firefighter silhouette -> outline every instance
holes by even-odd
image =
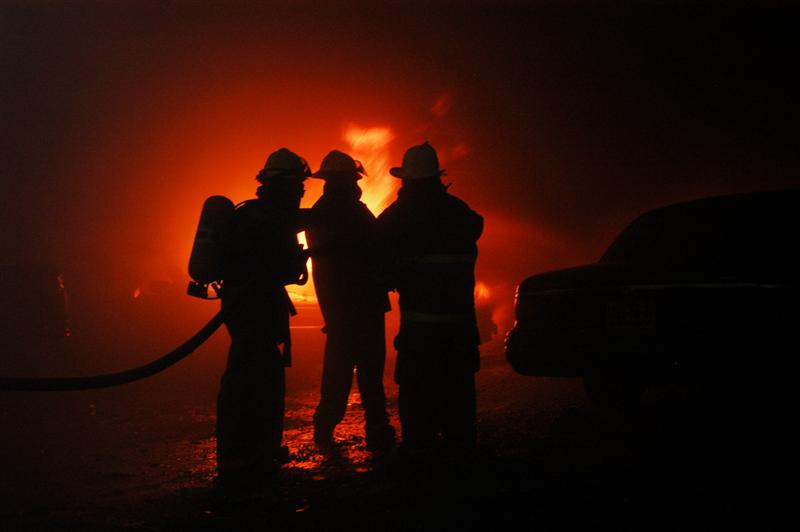
[[[290,354],[289,316],[294,310],[285,288],[289,284],[303,283],[306,257],[297,241],[299,203],[304,191],[303,181],[310,173],[304,160],[285,147],[271,154],[256,178],[261,184],[256,191],[257,199],[249,200],[238,206],[234,214],[223,257],[224,283],[222,293],[222,307],[231,342],[226,368],[221,380],[217,406],[217,459],[220,478],[256,474],[276,469],[288,456],[288,450],[282,444],[285,384],[285,370]]]
[[[390,173],[403,181],[397,199],[378,217],[377,236],[384,249],[387,283],[398,291],[401,320],[400,329],[395,341],[397,352],[395,380],[399,386],[399,411],[402,428],[402,446],[407,449],[434,448],[442,444],[455,447],[473,447],[476,442],[476,398],[474,373],[479,369],[479,335],[476,321],[474,295],[474,268],[477,256],[477,241],[483,230],[483,219],[464,202],[450,194],[441,180],[444,171],[440,169],[437,153],[429,142],[407,149],[401,167],[391,168]]]
[[[325,180],[323,194],[311,209],[307,236],[312,255],[312,272],[317,295],[325,324],[326,338],[320,400],[314,415],[314,440],[321,449],[330,449],[333,444],[333,433],[336,426],[344,417],[355,370],[356,379],[364,411],[367,448],[377,451],[386,450],[394,444],[395,435],[387,417],[383,377],[385,361],[385,334],[384,313],[390,308],[386,290],[380,288],[374,276],[375,259],[369,245],[373,238],[376,219],[361,200],[361,191],[357,182],[365,172],[363,166],[341,151],[333,150],[323,159],[320,169],[311,176]]]

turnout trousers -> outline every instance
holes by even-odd
[[[389,424],[386,409],[386,401],[383,379],[385,363],[385,331],[384,316],[382,312],[373,316],[359,317],[357,323],[326,323],[326,339],[321,387],[320,400],[314,415],[315,432],[324,436],[331,435],[335,427],[344,417],[353,379],[354,370],[364,412],[367,439],[384,437]]]
[[[398,406],[402,430],[402,445],[407,448],[435,448],[441,443],[454,447],[472,447],[477,443],[475,374],[479,366],[479,354],[476,347],[452,340],[466,335],[457,331],[437,337],[436,331],[401,326],[401,332],[395,340],[398,354],[394,380],[399,386]]]
[[[225,372],[222,377],[217,403],[217,422],[216,427],[218,468],[220,472],[238,471],[248,468],[271,465],[281,454],[285,401],[285,372],[284,361],[277,343],[264,333],[264,320],[254,319],[259,314],[250,314],[245,310],[235,313],[227,319],[226,325],[231,337],[231,343]]]

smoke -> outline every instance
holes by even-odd
[[[254,196],[255,175],[270,152],[285,145],[315,164],[333,147],[349,151],[367,166],[364,198],[376,214],[392,199],[396,180],[387,174],[408,147],[428,139],[437,148],[453,192],[486,218],[486,231],[479,244],[478,277],[503,309],[513,302],[513,286],[531,273],[595,260],[616,232],[642,210],[704,194],[798,185],[798,153],[794,145],[798,87],[786,67],[795,29],[780,10],[727,13],[662,11],[589,12],[567,8],[542,11],[526,8],[379,8],[355,14],[273,7],[224,10],[212,6],[125,3],[113,6],[38,3],[2,8],[0,66],[8,73],[0,87],[0,165],[5,201],[0,218],[0,242],[5,262],[51,262],[63,273],[74,312],[99,331],[124,332],[130,320],[116,310],[148,299],[154,281],[173,311],[149,332],[191,326],[210,308],[185,298],[186,264],[200,207],[207,196],[220,193],[238,201]],[[310,179],[304,207],[317,198],[322,185]]]

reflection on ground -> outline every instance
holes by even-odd
[[[334,435],[338,445],[332,452],[322,453],[315,447],[313,440],[313,429],[311,421],[316,403],[316,397],[309,395],[298,401],[293,401],[294,405],[287,411],[286,422],[287,428],[284,433],[284,442],[290,449],[290,461],[285,467],[291,469],[300,469],[314,472],[314,480],[323,479],[333,472],[340,473],[347,471],[358,473],[369,471],[372,466],[372,454],[366,448],[362,410],[360,406],[360,397],[358,393],[352,393],[348,405],[348,412],[343,422],[338,425]]]
[[[363,420],[359,394],[354,392],[350,397],[347,416],[337,427],[335,432],[336,448],[323,453],[313,443],[313,427],[311,423],[317,399],[316,394],[308,393],[298,398],[293,398],[287,402],[287,408],[285,420],[284,443],[290,449],[290,460],[281,468],[286,471],[300,470],[312,473],[312,479],[321,480],[333,475],[368,472],[374,467],[373,454],[366,449]],[[198,485],[206,484],[213,481],[216,475],[216,442],[214,436],[199,440],[194,440],[183,449],[176,449],[177,456],[169,462],[186,468],[189,477]],[[213,420],[213,413],[209,412],[206,416],[209,421]],[[196,412],[192,414],[202,419],[204,416]]]
[[[323,453],[314,445],[312,419],[318,396],[310,392],[288,400],[285,420],[284,443],[290,449],[290,458],[279,474],[290,475],[294,472],[303,472],[311,475],[311,479],[319,481],[331,477],[340,477],[344,475],[365,473],[373,470],[376,464],[372,453],[366,449],[362,411],[359,394],[355,392],[351,394],[345,419],[337,427],[334,435],[337,443],[335,448]],[[162,462],[150,463],[149,467],[158,468],[176,483],[186,488],[193,487],[212,486],[216,476],[216,441],[213,435],[205,438],[181,442],[172,442],[171,455]],[[212,426],[215,418],[212,410],[204,412],[195,410],[190,413],[196,423]],[[392,417],[396,417],[392,403],[390,405]]]
[[[603,412],[587,403],[581,384],[575,380],[533,379],[515,375],[499,355],[484,357],[478,377],[478,429],[482,452],[465,456],[408,456],[396,451],[379,458],[366,451],[359,397],[353,392],[346,417],[335,433],[339,452],[325,455],[315,450],[312,439],[312,414],[317,401],[318,367],[294,373],[287,399],[285,442],[292,452],[289,462],[262,482],[239,490],[219,485],[215,479],[214,402],[222,361],[213,359],[214,366],[189,363],[181,370],[134,385],[97,392],[51,395],[0,394],[0,420],[6,428],[0,443],[0,528],[4,530],[147,530],[328,529],[368,530],[473,529],[479,519],[492,519],[494,529],[681,529],[690,515],[723,516],[735,501],[738,508],[759,508],[759,516],[781,516],[781,508],[794,502],[777,477],[793,479],[797,469],[796,440],[780,433],[787,423],[740,414],[744,411],[727,409],[736,419],[725,419],[721,408],[703,409],[654,394],[642,411],[626,417]],[[396,387],[387,386],[391,421],[397,429]]]

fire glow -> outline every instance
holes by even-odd
[[[363,190],[362,200],[375,216],[381,213],[391,202],[398,187],[398,181],[389,174],[390,162],[389,145],[395,136],[389,127],[377,127],[363,128],[353,124],[348,124],[345,128],[343,136],[349,147],[351,156],[362,163],[368,174],[358,182]]]
[[[490,299],[491,294],[490,290],[487,285],[482,282],[476,282],[474,292],[476,302],[481,302],[486,301]]]

